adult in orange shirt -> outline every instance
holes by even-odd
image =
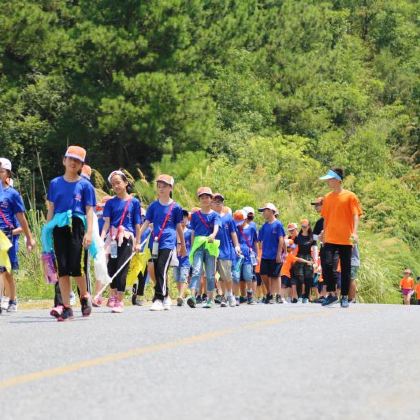
[[[323,241],[325,245],[325,270],[324,277],[327,283],[327,291],[329,294],[322,306],[328,306],[333,304],[338,301],[336,293],[336,284],[334,280],[334,255],[338,252],[341,264],[341,307],[346,308],[349,306],[348,298],[350,282],[351,266],[352,244],[358,242],[358,229],[359,219],[362,212],[358,198],[353,192],[343,189],[342,183],[344,176],[343,168],[333,168],[324,176],[319,179],[327,181],[328,185],[331,190],[324,198],[321,213],[324,218],[324,228]]]
[[[411,276],[412,272],[408,267],[404,271],[404,276],[400,281],[400,288],[403,295],[403,299],[404,305],[410,305],[410,299],[412,295],[414,292],[414,280]],[[418,293],[417,295],[417,299],[419,297]]]

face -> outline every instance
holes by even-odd
[[[404,276],[406,277],[410,276],[411,273],[408,271],[404,271]]]
[[[0,181],[4,183],[6,183],[7,179],[9,178],[9,174],[7,170],[3,168],[0,167]]]
[[[206,207],[211,205],[212,201],[212,197],[206,194],[204,194],[199,197],[200,206],[204,206]]]
[[[303,231],[307,231],[309,229],[309,225],[305,223],[303,224],[301,224],[301,228]]]
[[[189,220],[188,216],[184,216],[182,221],[181,224],[184,228],[185,227],[188,225],[189,221]]]
[[[170,192],[172,191],[172,187],[164,182],[158,181],[157,184],[157,190],[159,197],[166,196],[164,197],[169,196]]]
[[[340,186],[341,183],[342,182],[336,179],[330,179],[326,181],[330,189],[333,190]]]
[[[75,174],[82,170],[83,164],[82,162],[76,159],[69,157],[65,157],[63,160],[63,164],[66,170],[67,171]]]
[[[272,210],[268,209],[264,209],[262,214],[264,219],[267,220],[271,219],[274,214]]]
[[[218,198],[212,199],[212,209],[219,213],[222,212],[223,208],[223,200],[217,197]]]
[[[320,204],[316,204],[314,207],[315,209],[318,213],[321,213],[322,208],[322,204],[318,203]]]
[[[288,232],[290,237],[294,238],[296,237],[298,233],[297,229],[289,229]]]
[[[129,183],[123,180],[123,179],[120,175],[116,174],[117,175],[113,175],[111,179],[111,185],[114,192],[118,195],[124,194],[126,192],[126,188],[128,184]]]

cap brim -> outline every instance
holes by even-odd
[[[329,175],[326,175],[321,177],[320,176],[319,180],[326,180],[335,179],[335,178]]]
[[[266,209],[269,209],[266,207],[262,208],[258,208],[258,212],[262,212]]]

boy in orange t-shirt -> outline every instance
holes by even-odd
[[[322,207],[321,214],[324,219],[324,235],[325,271],[323,274],[327,284],[327,291],[329,294],[322,305],[327,306],[337,303],[338,299],[336,292],[336,283],[334,277],[334,257],[338,252],[341,265],[341,307],[346,309],[349,305],[348,297],[350,284],[352,245],[358,242],[358,227],[359,219],[362,213],[360,204],[358,198],[353,192],[343,189],[342,183],[345,174],[341,168],[333,168],[324,176],[319,179],[326,180],[331,191],[324,197]]]
[[[410,305],[410,299],[412,295],[414,292],[414,278],[410,277],[412,273],[410,269],[406,268],[404,271],[404,276],[400,281],[400,288],[403,295],[403,299],[404,305]],[[419,296],[418,294],[417,297]]]
[[[417,277],[417,282],[415,286],[415,290],[417,302],[417,305],[420,305],[420,277]]]

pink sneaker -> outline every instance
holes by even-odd
[[[63,311],[63,306],[61,305],[59,305],[51,309],[50,314],[53,317],[57,318],[57,319],[62,315]]]
[[[113,308],[115,306],[116,298],[115,296],[110,296],[110,298],[109,298],[107,303],[107,307]]]
[[[115,313],[122,313],[124,308],[124,304],[123,301],[115,300],[115,303],[113,309],[112,307],[112,312]]]

